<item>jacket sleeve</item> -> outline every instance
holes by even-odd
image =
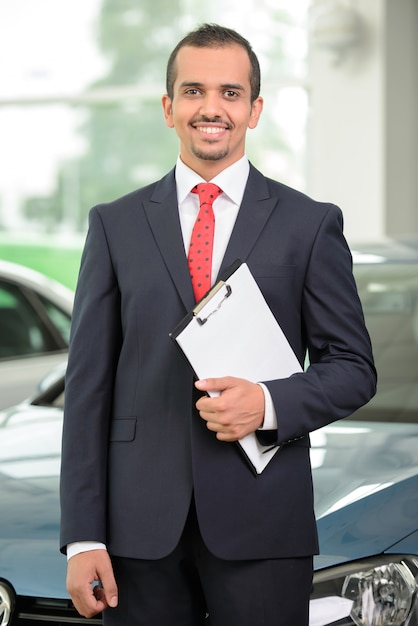
[[[376,376],[370,340],[365,324],[363,313],[352,271],[352,257],[342,232],[342,214],[338,207],[330,204],[314,239],[305,275],[302,304],[302,331],[305,335],[309,365],[304,373],[294,375],[287,379],[266,382],[274,403],[278,424],[276,442],[280,444],[305,436],[310,432],[336,420],[344,418],[369,401],[376,391]]]
[[[106,460],[109,424],[112,402],[112,387],[108,382],[113,380],[121,342],[120,297],[103,226],[99,212],[92,208],[86,242],[82,257],[73,313],[66,381],[60,494],[61,498],[61,548],[63,552],[67,544],[78,541],[93,541],[106,542]]]

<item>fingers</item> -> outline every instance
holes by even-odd
[[[260,386],[247,380],[231,377],[204,379],[196,382],[196,387],[202,391],[213,392],[217,391],[221,394],[215,397],[204,396],[197,401],[196,406],[199,411],[201,418],[205,420],[208,429],[216,433],[217,438],[222,441],[236,441],[255,431],[262,425],[264,418],[264,394]]]
[[[75,607],[79,613],[85,617],[91,617],[103,611],[108,607],[113,607],[117,606],[118,598],[118,592],[109,555],[106,550],[93,550],[78,554],[70,558],[68,562],[67,575],[67,587]]]

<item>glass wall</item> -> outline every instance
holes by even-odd
[[[216,22],[235,28],[250,40],[260,60],[265,107],[259,126],[248,134],[248,154],[253,163],[268,175],[303,190],[305,185],[305,132],[308,108],[306,81],[306,24],[308,0],[243,0],[238,4],[232,0],[214,0],[208,7],[196,0],[45,0],[16,0],[0,5],[0,247],[0,257],[25,262],[59,278],[51,249],[62,253],[73,246],[77,257],[85,232],[88,209],[95,203],[112,199],[161,176],[174,164],[179,149],[175,132],[165,126],[160,101],[165,89],[165,66],[170,51],[184,34],[202,22]]]

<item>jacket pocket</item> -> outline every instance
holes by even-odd
[[[135,437],[136,429],[137,417],[127,417],[125,418],[117,418],[112,421],[110,429],[110,434],[109,438],[110,442],[126,442],[133,441]]]

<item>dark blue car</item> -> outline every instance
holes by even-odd
[[[418,626],[418,242],[391,242],[353,249],[356,279],[373,345],[379,379],[377,395],[370,403],[351,417],[312,433],[312,460],[321,555],[316,558],[311,607],[310,626]],[[65,559],[58,551],[59,508],[58,503],[58,482],[64,384],[62,374],[43,382],[42,390],[35,398],[0,414],[0,626],[47,624],[78,624],[87,621],[75,612],[65,588]],[[102,620],[95,618],[87,622],[98,625]]]

